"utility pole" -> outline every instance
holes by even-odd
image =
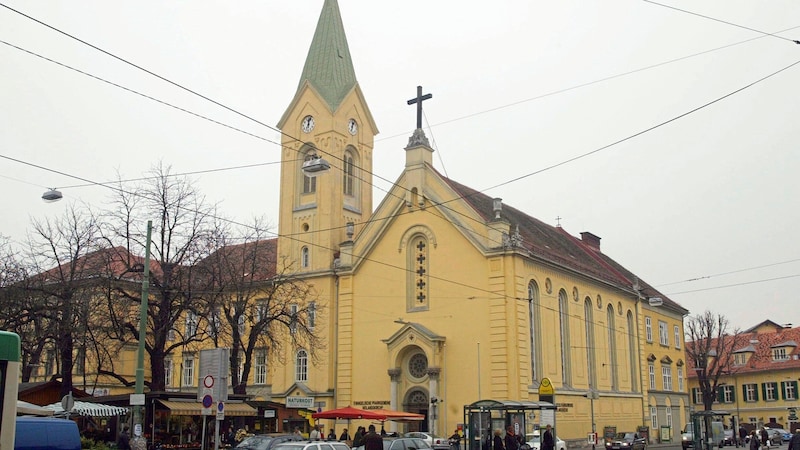
[[[134,417],[134,437],[131,441],[131,447],[135,450],[145,450],[147,446],[143,431],[144,407],[145,403],[144,394],[144,361],[145,345],[147,330],[149,286],[150,258],[150,247],[152,231],[152,220],[147,222],[146,244],[141,296],[140,309],[139,337],[138,344],[135,389],[135,394],[131,395],[131,405],[136,406]]]

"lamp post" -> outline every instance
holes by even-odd
[[[136,450],[142,450],[146,449],[146,440],[143,435],[144,391],[144,363],[145,343],[147,331],[147,320],[149,289],[150,255],[150,246],[152,231],[152,221],[148,220],[147,224],[146,245],[142,286],[140,308],[139,336],[138,343],[135,390],[135,394],[131,395],[131,406],[136,405],[134,419],[134,438],[131,442],[131,446]]]

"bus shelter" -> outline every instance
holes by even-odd
[[[549,424],[555,429],[555,415],[556,407],[553,403],[537,401],[509,401],[481,400],[464,406],[464,417],[466,450],[492,450],[492,442],[494,430],[498,430],[504,438],[507,427],[511,426],[514,430],[515,434],[523,436],[526,442],[530,440],[536,430]]]
[[[724,416],[730,415],[729,411],[715,410],[703,410],[690,413],[690,420],[692,435],[692,446],[694,450],[710,450],[716,447],[722,448],[724,440]],[[690,427],[687,423],[687,432]],[[738,431],[733,430],[734,434]]]

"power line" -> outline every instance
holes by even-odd
[[[725,272],[715,274],[696,277],[680,281],[672,282],[659,285],[654,287],[661,287],[708,279],[716,277],[749,271],[791,263],[800,261],[800,259],[791,259],[793,260],[784,261],[752,267]]]
[[[666,295],[676,295],[713,290],[728,288],[761,283],[780,280],[793,278],[800,277],[800,274],[794,274],[796,275],[791,275],[780,277],[738,283],[726,285],[712,287],[692,290],[677,292],[668,294]]]
[[[771,33],[766,32],[720,19],[686,10],[673,6],[660,3],[650,0],[642,0],[642,1],[678,11],[710,20],[726,24],[731,26],[740,28],[759,33],[765,36],[773,37],[795,43],[796,44],[800,44],[800,40],[791,39]]]

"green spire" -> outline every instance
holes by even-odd
[[[357,83],[337,0],[325,0],[311,45],[306,60],[298,89],[302,87],[306,80],[311,84],[329,105],[332,111],[336,110],[343,99]]]

